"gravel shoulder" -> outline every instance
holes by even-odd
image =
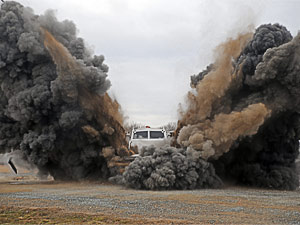
[[[9,207],[25,209],[45,209],[58,210],[65,213],[92,215],[100,215],[118,219],[110,223],[121,223],[120,219],[124,219],[129,223],[166,223],[184,223],[197,224],[201,223],[212,224],[300,224],[300,191],[280,191],[257,189],[252,189],[241,187],[227,187],[223,189],[190,190],[186,191],[145,191],[128,189],[124,187],[111,184],[107,182],[57,182],[52,180],[42,181],[38,181],[30,174],[26,172],[18,178],[11,176],[3,176],[7,173],[0,168],[0,199],[1,207]]]

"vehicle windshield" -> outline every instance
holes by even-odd
[[[155,139],[164,138],[164,133],[161,131],[150,131],[150,139]]]
[[[134,133],[133,138],[134,139],[148,139],[148,131],[138,131]]]

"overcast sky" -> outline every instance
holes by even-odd
[[[125,115],[129,117],[129,120],[153,126],[160,126],[178,119],[177,111],[179,103],[184,103],[184,97],[189,89],[190,75],[196,74],[205,68],[209,63],[213,62],[213,49],[220,43],[224,41],[229,37],[234,37],[240,32],[246,31],[248,26],[252,24],[256,27],[264,23],[279,23],[286,26],[293,36],[297,34],[300,27],[300,0],[236,0],[116,0],[61,0],[57,1],[41,0],[19,0],[23,5],[31,7],[36,14],[42,14],[48,9],[54,9],[59,20],[71,20],[76,24],[79,36],[84,38],[89,47],[93,49],[95,54],[103,54],[106,58],[105,62],[110,68],[108,76],[112,83],[110,94],[115,96],[120,103]]]

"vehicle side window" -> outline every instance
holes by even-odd
[[[133,139],[148,139],[148,131],[139,131],[135,133],[134,134]]]
[[[150,139],[155,139],[164,138],[164,133],[161,131],[150,131]]]

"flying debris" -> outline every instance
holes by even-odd
[[[15,173],[16,175],[17,173],[17,169],[12,161],[12,158],[9,158],[8,163]]]

